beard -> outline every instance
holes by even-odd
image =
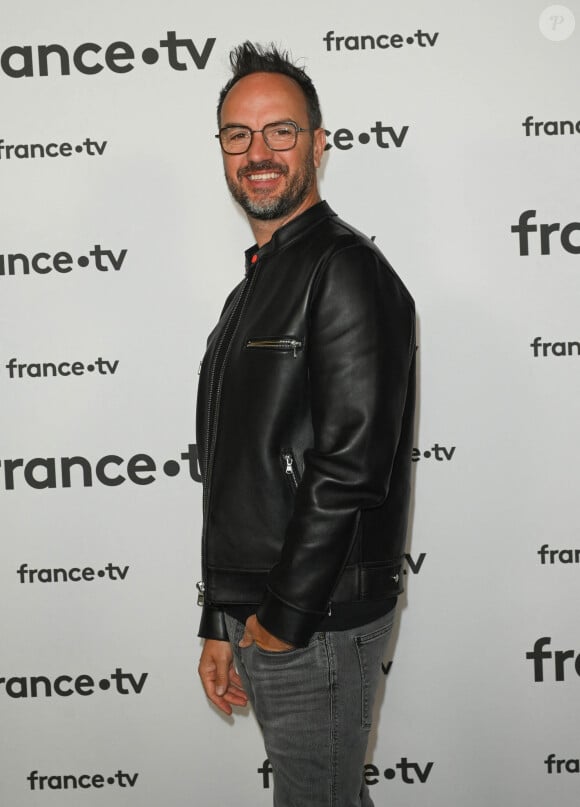
[[[247,215],[258,220],[274,220],[288,216],[297,209],[309,192],[316,179],[312,150],[310,150],[301,170],[296,172],[290,179],[284,191],[275,197],[262,199],[251,199],[247,193],[242,189],[241,182],[244,175],[260,170],[273,170],[280,171],[284,176],[288,177],[288,167],[269,160],[249,164],[237,171],[237,182],[226,175],[226,181],[231,194],[234,199],[242,208]]]

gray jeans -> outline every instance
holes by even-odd
[[[238,647],[244,628],[243,624],[227,615],[226,623],[238,670],[262,731],[266,750],[273,771],[274,807],[374,807],[363,777],[363,766],[371,725],[373,706],[385,651],[394,618],[394,610],[369,624],[351,630],[316,633],[307,647],[281,652],[263,651],[255,645],[242,649]]]

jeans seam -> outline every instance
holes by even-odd
[[[367,682],[366,667],[363,656],[360,649],[362,644],[359,637],[354,640],[360,671],[361,710],[361,729],[366,730],[370,729],[368,715],[368,689]]]
[[[330,789],[330,807],[335,807],[337,800],[338,751],[338,728],[336,724],[337,718],[337,692],[336,667],[331,635],[327,631],[324,635],[328,669],[329,697],[330,723],[330,760],[331,766]]]

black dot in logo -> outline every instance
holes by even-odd
[[[78,153],[80,153],[84,150],[83,149],[82,145],[78,145],[75,147],[75,151]]]
[[[110,688],[111,684],[110,680],[106,679],[102,679],[99,683],[99,688],[104,691],[108,690]]]
[[[102,578],[103,577],[105,576],[105,571],[103,570],[99,570],[98,573],[98,577]]]
[[[113,785],[111,784],[115,784],[115,778],[113,777],[108,777],[107,779],[107,783]]]
[[[396,775],[396,771],[392,768],[388,768],[384,771],[384,775],[386,779],[394,779]]]
[[[88,364],[86,370],[87,368],[88,372],[93,372],[95,368],[94,365],[90,364]]]
[[[77,262],[80,267],[87,267],[89,263],[89,258],[85,256],[80,256]]]
[[[410,36],[408,38],[407,36],[406,42],[410,45],[414,44],[414,37]]]
[[[368,133],[364,132],[359,134],[358,139],[361,144],[365,144],[369,143],[370,139],[370,135]]]
[[[178,475],[180,471],[180,467],[178,462],[174,460],[169,460],[164,463],[163,469],[165,474],[172,477]]]
[[[153,48],[146,48],[142,53],[142,58],[145,63],[151,65],[156,63],[159,59],[159,55],[157,51]]]
[[[426,458],[430,458],[431,454],[431,451],[428,450],[424,452],[423,456]]]

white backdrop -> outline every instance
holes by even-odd
[[[389,650],[366,773],[377,805],[443,807],[449,805],[577,805],[580,764],[576,725],[580,683],[578,451],[580,236],[578,87],[580,3],[547,7],[545,0],[425,0],[320,4],[296,0],[285,12],[262,0],[247,0],[245,5],[64,0],[50,4],[32,0],[4,8],[0,45],[0,402],[1,633],[0,680],[0,802],[8,807],[39,805],[269,805],[272,791],[260,737],[252,715],[223,719],[206,703],[196,676],[201,488],[197,480],[194,422],[197,367],[227,291],[238,281],[251,233],[226,191],[215,133],[215,103],[228,74],[228,50],[245,39],[279,43],[301,59],[318,87],[330,144],[322,171],[322,192],[334,210],[377,241],[416,297],[420,331],[420,404],[416,438],[415,491],[407,579],[395,640]]]

